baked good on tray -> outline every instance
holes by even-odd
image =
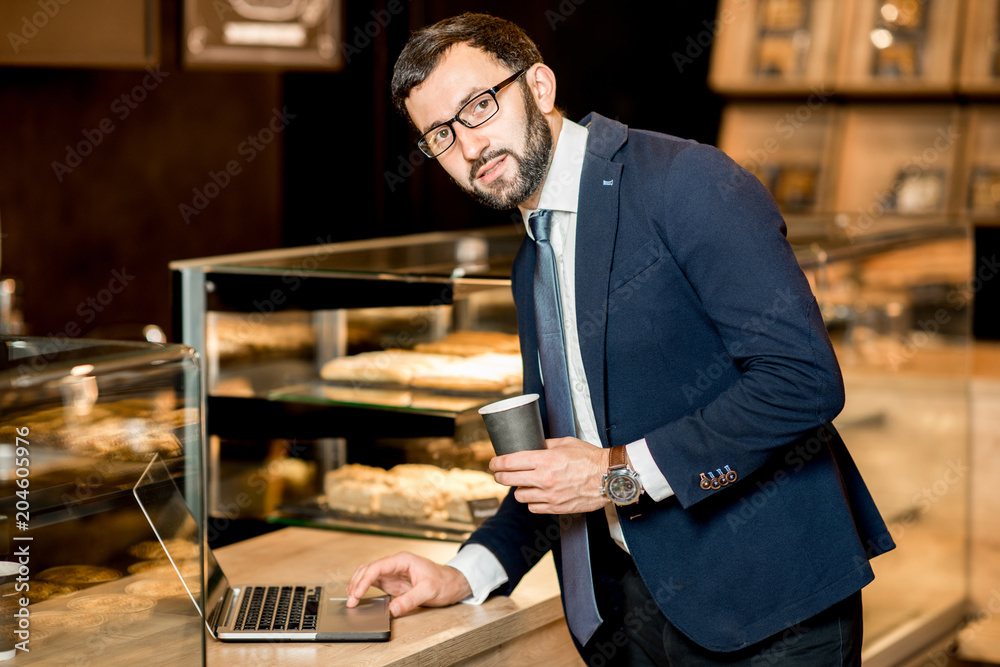
[[[494,498],[503,499],[509,488],[495,482],[492,475],[485,472],[461,469],[448,470],[428,464],[401,464],[387,470],[381,468],[356,464],[350,464],[327,473],[324,480],[325,502],[330,509],[368,516],[373,515],[414,520],[427,519],[447,519],[465,522],[472,521],[465,502],[473,499]]]

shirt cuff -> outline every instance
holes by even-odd
[[[625,445],[631,465],[639,476],[643,489],[653,500],[657,502],[674,495],[672,488],[654,461],[645,438]]]
[[[473,593],[460,602],[477,605],[482,604],[493,591],[508,581],[507,573],[500,562],[490,550],[481,544],[474,543],[463,546],[459,551],[446,565],[455,568],[465,576]]]

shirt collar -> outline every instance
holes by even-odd
[[[564,118],[554,154],[543,185],[538,208],[576,214],[578,210],[579,189],[588,136],[587,128]],[[526,228],[529,217],[536,209],[519,208]]]

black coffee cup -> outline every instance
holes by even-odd
[[[484,421],[495,451],[498,456],[520,451],[545,449],[545,438],[540,414],[538,394],[526,394],[509,398],[486,405],[479,409]]]
[[[18,627],[18,620],[15,614],[20,608],[19,600],[27,593],[13,591],[13,586],[3,586],[15,582],[20,570],[19,564],[11,561],[0,560],[0,610],[0,661],[7,660],[14,658],[16,653],[15,644],[16,640],[15,633]]]

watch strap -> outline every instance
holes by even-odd
[[[622,446],[611,447],[609,454],[609,471],[627,467],[627,456],[626,447]]]

